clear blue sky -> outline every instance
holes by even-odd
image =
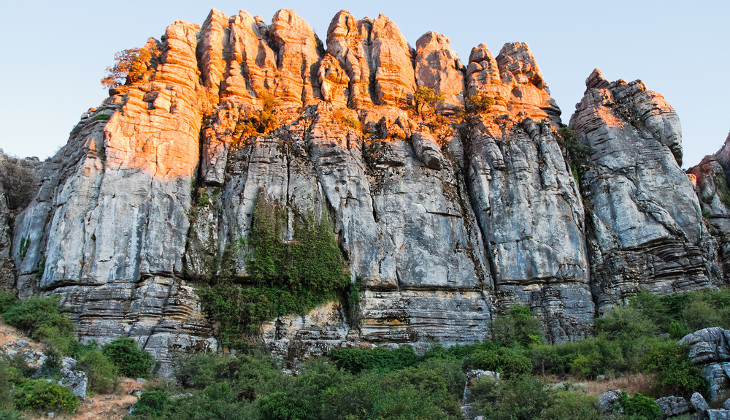
[[[706,154],[714,153],[723,143],[730,129],[730,84],[728,80],[730,64],[730,30],[727,25],[730,1],[621,0],[600,2],[488,1],[320,1],[136,1],[20,1],[0,0],[0,38],[4,40],[0,70],[0,148],[13,155],[48,157],[67,141],[68,134],[84,111],[99,104],[107,94],[98,83],[117,50],[141,46],[150,35],[159,38],[170,23],[180,19],[201,24],[212,7],[230,15],[242,9],[269,21],[277,9],[289,7],[305,18],[324,41],[330,20],[339,9],[347,9],[359,18],[383,13],[397,23],[412,46],[425,31],[436,30],[450,38],[452,47],[465,63],[472,47],[484,42],[496,56],[504,42],[523,41],[530,45],[554,97],[563,111],[563,121],[567,123],[584,90],[584,80],[596,66],[608,79],[643,80],[649,89],[662,93],[678,112],[682,122],[685,154],[684,167],[694,165]]]

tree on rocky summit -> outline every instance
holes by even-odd
[[[106,73],[105,77],[101,79],[101,83],[104,88],[115,88],[124,85],[129,85],[139,80],[141,80],[145,73],[159,55],[159,48],[156,40],[150,39],[143,48],[137,48],[127,49],[120,51],[115,54],[115,62],[113,66],[106,68]]]

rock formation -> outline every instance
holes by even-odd
[[[581,179],[590,232],[587,236],[591,257],[594,294],[600,313],[609,305],[617,303],[629,293],[641,288],[665,294],[711,286],[712,282],[710,263],[712,242],[705,225],[697,196],[689,179],[681,168],[681,132],[677,115],[661,95],[647,90],[642,81],[627,83],[622,80],[610,83],[596,69],[586,81],[587,90],[570,122],[580,142],[588,148],[586,155],[586,169]]]
[[[292,241],[294,213],[308,214],[315,220],[331,220],[352,279],[361,283],[361,299],[353,315],[337,302],[327,303],[304,315],[284,315],[260,327],[260,336],[275,353],[291,361],[344,345],[470,343],[489,337],[492,318],[513,305],[527,305],[543,321],[547,340],[569,340],[589,334],[595,315],[639,288],[671,293],[726,283],[724,240],[709,232],[720,231],[728,213],[713,177],[726,178],[730,157],[697,172],[700,201],[689,178],[681,170],[681,135],[676,114],[660,95],[646,90],[641,82],[607,82],[597,72],[588,77],[586,94],[570,122],[579,142],[589,149],[579,165],[558,131],[564,125],[531,50],[523,43],[507,43],[495,59],[484,44],[474,48],[465,69],[443,35],[431,31],[419,39],[414,50],[387,16],[357,20],[344,10],[333,18],[323,45],[307,23],[290,10],[278,11],[270,24],[243,11],[230,17],[213,9],[201,27],[179,21],[169,27],[160,41],[151,39],[145,47],[153,55],[140,79],[111,90],[109,98],[83,115],[66,145],[39,169],[41,188],[31,203],[15,220],[12,232],[13,283],[21,295],[57,292],[71,311],[81,337],[105,343],[118,336],[133,336],[168,368],[172,350],[220,348],[214,323],[203,311],[197,289],[224,273],[243,285],[249,280],[247,243],[258,198],[285,209],[285,241]],[[413,110],[412,99],[418,86],[445,96],[434,115],[424,117]],[[711,228],[707,229],[699,203],[708,208]],[[4,241],[0,229],[0,259]]]

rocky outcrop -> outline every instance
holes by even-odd
[[[496,289],[505,295],[504,304],[526,304],[541,314],[546,323],[548,336],[560,340],[587,334],[594,311],[589,284],[589,269],[584,236],[584,216],[578,188],[562,153],[549,114],[542,109],[552,102],[544,84],[539,82],[540,91],[532,81],[543,80],[525,44],[507,44],[495,61],[483,44],[472,50],[466,84],[471,95],[501,95],[486,114],[473,119],[469,138],[470,146],[467,170],[471,192],[490,255]],[[519,91],[531,91],[531,95],[512,95]]]
[[[701,366],[704,377],[707,379],[709,395],[713,401],[724,395],[727,390],[730,389],[730,344],[730,330],[725,330],[719,327],[712,327],[700,330],[683,337],[680,343],[689,347],[689,358],[695,364]]]
[[[169,27],[161,40],[149,40],[147,70],[134,82],[115,88],[101,106],[85,113],[64,147],[38,170],[43,185],[29,207],[14,220],[11,256],[18,272],[14,283],[20,294],[59,293],[83,340],[109,341],[118,336],[131,336],[163,362],[163,373],[170,373],[171,351],[219,348],[214,322],[203,313],[196,289],[221,277],[246,285],[251,283],[246,262],[251,256],[247,243],[258,198],[283,208],[283,240],[292,241],[297,214],[332,223],[347,268],[362,289],[356,309],[331,301],[303,315],[286,315],[261,326],[259,335],[277,355],[292,362],[345,345],[472,343],[490,336],[491,319],[513,305],[528,305],[544,323],[547,340],[569,340],[589,334],[596,313],[639,288],[671,292],[710,286],[719,279],[715,243],[702,223],[702,213],[691,183],[679,168],[681,145],[676,116],[666,102],[639,83],[608,82],[594,73],[571,125],[589,152],[578,189],[573,152],[559,136],[560,114],[529,48],[523,43],[507,43],[495,59],[484,44],[473,49],[465,71],[443,35],[430,31],[411,48],[394,23],[384,16],[358,20],[341,10],[330,23],[325,48],[307,23],[290,10],[278,11],[270,24],[243,11],[231,17],[213,10],[201,27],[179,21]],[[424,117],[407,106],[418,86],[436,90],[446,98],[433,117]],[[0,230],[0,259],[5,244]],[[718,204],[716,220],[725,214]]]
[[[570,122],[581,144],[586,145],[585,170],[581,177],[581,186],[587,211],[588,241],[592,265],[594,296],[600,313],[636,290],[645,289],[665,294],[711,286],[715,280],[711,268],[712,257],[710,236],[703,223],[699,202],[688,177],[681,169],[681,131],[676,113],[659,94],[647,90],[642,81],[627,83],[621,80],[609,84],[597,70],[587,79],[587,90]]]
[[[687,171],[696,193],[699,198],[703,216],[707,222],[710,232],[717,242],[717,253],[716,260],[723,274],[716,274],[723,277],[726,284],[730,281],[728,263],[730,259],[730,189],[728,185],[727,178],[730,168],[730,134],[721,149],[713,155],[706,156],[700,163]]]
[[[418,86],[434,89],[435,93],[440,94],[444,96],[443,108],[457,109],[464,105],[463,97],[464,85],[464,69],[456,53],[449,48],[449,39],[436,32],[430,31],[419,38],[416,43],[415,70],[415,75]]]

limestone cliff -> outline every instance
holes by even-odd
[[[218,349],[217,327],[202,309],[196,288],[226,271],[241,283],[247,282],[248,239],[257,198],[285,208],[288,241],[295,211],[331,221],[352,280],[362,281],[361,300],[353,315],[337,302],[322,305],[307,315],[285,315],[260,327],[260,335],[273,351],[291,360],[342,345],[468,343],[489,337],[492,317],[512,305],[528,305],[543,320],[548,340],[569,340],[590,333],[595,315],[640,288],[669,293],[723,284],[724,253],[717,251],[689,178],[681,171],[681,135],[676,114],[660,95],[646,90],[641,82],[607,82],[595,72],[570,124],[588,151],[578,185],[570,155],[557,131],[562,125],[560,112],[527,45],[508,42],[495,58],[484,44],[473,49],[465,68],[443,35],[428,31],[412,49],[394,23],[384,16],[357,20],[345,10],[333,17],[324,43],[294,11],[279,10],[270,24],[243,11],[232,17],[213,10],[201,26],[177,21],[145,46],[152,56],[139,80],[112,90],[107,100],[83,115],[66,145],[40,168],[41,190],[13,224],[12,256],[16,269],[14,285],[22,295],[57,292],[72,312],[80,337],[105,342],[121,335],[135,337],[162,362],[169,362],[173,350]],[[412,101],[417,88],[431,89],[444,99],[423,112]],[[710,221],[725,217],[728,210],[718,202]]]

